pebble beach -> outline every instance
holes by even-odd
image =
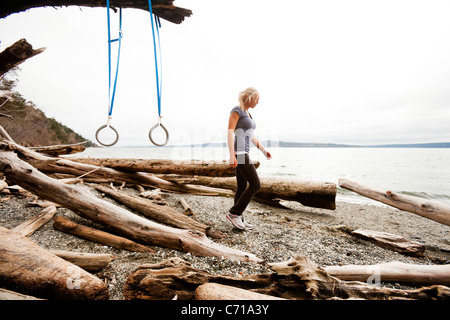
[[[213,241],[252,253],[270,263],[285,261],[297,255],[304,255],[320,266],[355,264],[366,265],[396,261],[418,264],[447,264],[450,257],[450,227],[408,212],[375,203],[371,205],[336,201],[336,210],[329,210],[306,207],[296,202],[283,202],[284,208],[277,208],[252,201],[244,214],[247,221],[254,225],[254,229],[244,231],[233,228],[225,216],[234,201],[229,197],[202,196],[183,194],[162,193],[162,200],[172,207],[182,212],[181,197],[189,204],[193,213],[192,218],[210,226],[224,235],[223,239]],[[142,253],[116,249],[79,238],[53,229],[51,220],[29,237],[43,248],[92,253],[110,253],[116,258],[103,270],[94,274],[108,284],[111,300],[123,300],[122,289],[128,276],[140,265],[148,263],[156,263],[172,257],[179,257],[191,263],[193,267],[214,274],[225,274],[237,277],[272,272],[265,264],[243,262],[215,257],[200,257],[166,248],[150,246],[156,253]],[[423,257],[412,257],[386,249],[368,241],[356,238],[344,231],[358,229],[378,231],[391,233],[422,244],[427,248]],[[30,205],[37,199],[33,196],[1,195],[0,200],[0,225],[7,228],[13,228],[37,214],[42,208]],[[83,225],[103,229],[101,225],[93,223],[78,216],[70,210],[60,207],[55,215],[63,216]],[[397,283],[382,283],[382,285],[398,288],[411,288]],[[79,185],[100,197],[102,196],[89,185]],[[138,194],[135,189],[123,189],[128,192]],[[106,201],[115,201],[105,196]]]

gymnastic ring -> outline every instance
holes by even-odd
[[[152,143],[157,146],[163,146],[167,144],[169,140],[169,133],[165,126],[162,124],[160,120],[159,120],[157,124],[156,124],[150,129],[149,134],[149,138]],[[161,144],[157,143],[153,140],[152,135],[153,130],[157,128],[158,126],[162,126],[160,127],[165,131],[166,135],[166,139],[165,142]]]
[[[102,145],[108,147],[115,145],[118,141],[119,139],[119,135],[116,129],[108,124],[105,124],[97,129],[95,136],[96,136],[96,140]],[[104,143],[99,140],[98,136],[100,132],[101,131],[106,128],[107,127],[108,127],[112,129],[115,132],[116,136],[115,140],[110,144],[108,144]]]

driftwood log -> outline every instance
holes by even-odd
[[[9,300],[15,300],[13,301],[20,300],[43,300],[32,296],[26,295],[21,294],[16,292],[0,288],[0,301]]]
[[[160,206],[147,199],[134,196],[122,191],[116,191],[101,185],[94,187],[99,191],[104,193],[121,203],[159,222],[173,227],[190,230],[194,230],[203,233],[212,238],[222,238],[221,235],[210,227],[187,216],[168,206]]]
[[[161,191],[160,189],[155,189],[147,191],[141,186],[137,186],[138,190],[140,191],[139,196],[140,197],[149,199],[154,200],[162,200]]]
[[[201,195],[226,196],[233,196],[236,186],[235,177],[218,178],[205,176],[196,176],[189,180],[196,184],[184,184],[163,179],[146,172],[126,172],[109,168],[72,161],[68,159],[51,158],[28,149],[12,141],[0,147],[7,150],[13,150],[23,159],[39,170],[47,174],[67,174],[77,176],[83,176],[83,180],[90,182],[110,182],[136,184],[152,187],[171,192],[186,193]],[[335,200],[336,196],[336,184],[328,182],[304,181],[295,180],[287,181],[275,178],[261,178],[262,189],[254,197],[268,200],[281,199],[299,202],[306,206],[316,207],[333,210],[336,208]]]
[[[134,185],[141,185],[159,189],[170,192],[195,194],[198,195],[229,196],[233,194],[228,190],[195,185],[182,185],[161,179],[149,173],[141,172],[125,172],[109,168],[75,162],[68,159],[62,159],[49,157],[19,145],[8,138],[8,143],[4,143],[0,145],[0,149],[15,151],[21,159],[29,163],[37,169],[49,175],[54,174],[59,175],[63,173],[65,178],[82,178],[85,182],[102,183],[113,183],[122,184],[126,183]],[[6,131],[1,133],[5,136]],[[0,130],[4,127],[0,127]]]
[[[415,241],[408,240],[401,236],[385,232],[358,229],[351,232],[351,235],[366,240],[370,241],[376,244],[381,247],[386,248],[393,251],[412,256],[423,256],[426,249],[424,245]]]
[[[45,7],[77,6],[88,7],[106,7],[106,1],[86,0],[57,0],[23,0],[19,1],[7,1],[3,3],[0,9],[0,18],[3,18],[13,13],[24,11],[32,8]],[[173,5],[174,0],[152,0],[152,10],[154,14],[164,19],[173,23],[180,24],[187,17],[191,16],[192,11],[187,9],[177,7]],[[131,8],[149,11],[148,0],[135,0],[131,1],[127,0],[111,0],[110,3],[111,8]]]
[[[18,233],[25,237],[27,237],[34,233],[38,229],[45,224],[51,220],[57,211],[55,206],[50,206],[45,208],[39,213],[13,229],[11,230]]]
[[[104,269],[114,258],[112,255],[106,254],[80,253],[60,250],[48,250],[53,254],[82,268],[89,271],[98,271]],[[23,223],[10,230],[28,238],[33,233],[42,226],[52,220],[57,211],[55,206],[50,202],[49,205],[45,205],[43,210]]]
[[[0,191],[1,191],[8,187],[8,185],[5,180],[0,180]]]
[[[306,257],[297,257],[285,262],[268,264],[274,272],[269,274],[251,275],[242,278],[220,275],[212,275],[208,273],[194,268],[187,262],[178,258],[169,259],[156,264],[143,265],[137,269],[128,277],[123,290],[124,297],[131,300],[170,299],[190,300],[195,299],[195,290],[200,286],[206,283],[217,283],[223,285],[235,287],[279,298],[290,299],[315,300],[336,298],[343,299],[369,299],[373,300],[398,299],[450,299],[450,288],[438,285],[412,290],[405,290],[391,289],[356,281],[343,281],[326,273]]]
[[[48,250],[53,254],[80,267],[85,270],[90,271],[96,272],[101,270],[107,267],[111,261],[115,258],[113,255],[109,254],[93,253],[89,253],[75,252],[63,250]]]
[[[47,48],[33,49],[32,45],[27,42],[26,39],[21,39],[16,42],[10,46],[0,53],[0,76],[22,63],[26,60],[34,56],[43,52]]]
[[[183,207],[183,214],[187,215],[188,216],[193,216],[194,214],[191,208],[184,198],[180,198],[180,202]]]
[[[61,205],[54,203],[50,201],[42,200],[36,199],[38,200],[35,200],[26,204],[27,207],[36,207],[47,208],[53,206],[56,208],[62,207],[61,206]]]
[[[233,194],[228,190],[195,185],[183,185],[161,179],[150,173],[142,172],[125,172],[105,167],[101,167],[77,162],[66,159],[51,158],[32,152],[28,149],[21,147],[16,144],[10,144],[10,147],[16,151],[20,156],[36,168],[41,171],[47,174],[67,174],[66,178],[72,177],[81,177],[85,182],[102,183],[109,183],[111,182],[119,184],[127,183],[132,185],[137,184],[148,187],[158,188],[164,191],[180,193],[186,193],[200,195],[229,196]]]
[[[306,206],[334,210],[336,209],[335,201],[337,189],[336,184],[329,182],[310,181],[298,180],[290,180],[268,177],[260,178],[261,184],[261,188],[255,196],[256,197],[267,199],[279,199],[291,201],[296,201]],[[198,176],[190,183],[210,187],[223,189],[236,190],[236,183],[235,178],[227,177],[218,177]]]
[[[87,142],[80,142],[80,143],[65,145],[44,146],[42,147],[30,147],[30,149],[43,154],[51,156],[56,156],[65,155],[83,152],[86,148],[84,145]]]
[[[235,287],[220,284],[216,283],[212,283],[208,282],[197,287],[195,291],[195,300],[285,300],[285,299],[263,294]]]
[[[450,286],[450,265],[428,265],[408,264],[395,261],[394,262],[372,265],[358,265],[328,266],[323,268],[327,273],[336,277],[342,280],[368,281],[369,278],[371,282],[386,282],[405,283],[417,285],[441,285]]]
[[[106,167],[126,172],[143,172],[167,174],[172,174],[192,176],[192,175],[221,177],[230,177],[235,176],[235,169],[231,167],[225,162],[224,162],[189,160],[178,161],[161,159],[162,160],[145,159],[101,158],[69,158],[73,161],[97,166]],[[257,162],[256,165],[257,168],[261,163]]]
[[[259,262],[262,260],[250,253],[220,245],[210,240],[203,234],[188,230],[178,229],[156,223],[97,197],[77,185],[68,185],[49,177],[27,163],[19,159],[15,153],[2,151],[0,155],[0,171],[10,180],[42,198],[62,205],[82,217],[109,227],[117,233],[139,243],[166,247],[202,256],[216,256],[239,260]]]
[[[450,226],[450,207],[446,206],[442,204],[411,196],[398,194],[391,191],[385,192],[368,187],[346,179],[339,179],[339,186],[357,193],[361,195],[394,207],[404,211],[407,211],[435,221],[446,225]]]
[[[78,224],[64,217],[61,216],[54,218],[53,227],[57,230],[71,234],[79,237],[85,239],[98,243],[110,246],[119,249],[137,252],[155,252],[154,250],[143,245],[134,242],[128,239],[118,236],[99,230],[89,227]]]
[[[147,172],[126,172],[109,168],[72,161],[68,159],[51,158],[35,152],[11,142],[3,148],[17,152],[19,156],[39,170],[47,174],[67,174],[77,177],[82,176],[84,181],[97,183],[108,182],[135,184],[156,188],[166,191],[171,192],[218,196],[233,196],[236,188],[236,182],[234,177],[216,178],[205,176],[196,176],[189,178],[190,184],[184,184],[177,179],[170,181],[161,178]],[[261,178],[262,187],[255,198],[268,200],[279,199],[297,201],[306,206],[328,209],[332,210],[336,208],[335,200],[336,196],[336,184],[328,182],[304,181],[297,180],[287,181],[275,178]]]
[[[0,265],[0,283],[7,289],[15,291],[20,293],[48,299],[81,299],[96,300],[108,299],[109,295],[107,288],[101,280],[86,271],[40,247],[32,241],[16,232],[0,227],[0,250],[1,254]]]

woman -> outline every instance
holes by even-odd
[[[230,156],[229,165],[236,168],[237,189],[234,200],[234,205],[226,216],[229,221],[237,228],[242,229],[251,229],[254,227],[243,220],[243,213],[250,201],[260,188],[260,181],[254,165],[249,157],[250,145],[251,141],[257,148],[263,152],[267,159],[271,159],[271,155],[259,142],[254,134],[256,124],[249,113],[249,109],[255,108],[259,101],[259,94],[257,90],[253,88],[248,88],[239,93],[239,106],[234,107],[231,111],[229,119],[227,138],[228,147]]]

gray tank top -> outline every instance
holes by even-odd
[[[238,105],[231,110],[231,113],[235,112],[239,114],[239,119],[236,126],[234,133],[235,137],[234,142],[234,149],[237,154],[249,153],[250,149],[250,145],[254,132],[256,125],[255,121],[243,110],[242,111]]]

